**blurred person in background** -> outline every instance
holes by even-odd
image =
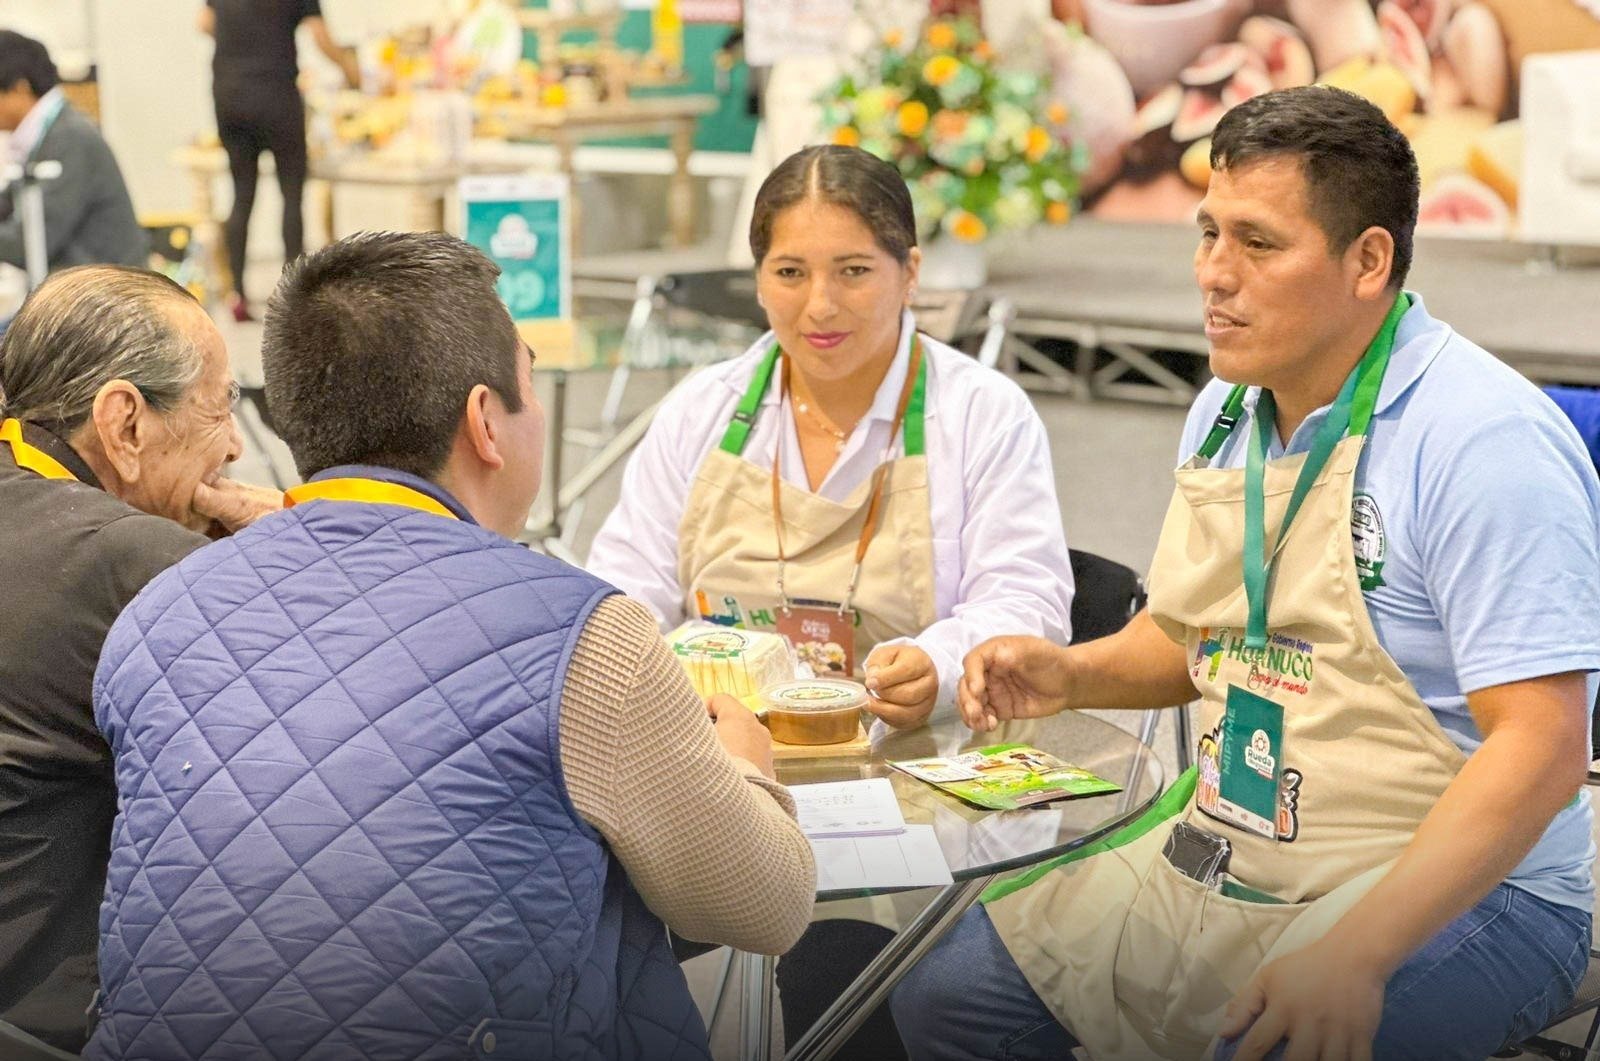
[[[198,17],[199,29],[214,37],[213,93],[219,140],[227,154],[234,191],[233,205],[224,229],[233,286],[229,305],[236,321],[251,320],[244,287],[248,230],[256,189],[260,152],[271,151],[283,202],[282,231],[285,262],[296,260],[303,252],[303,191],[308,169],[304,101],[296,84],[298,73],[296,30],[304,22],[321,52],[338,65],[351,85],[359,81],[354,54],[334,43],[322,16],[319,0],[207,0]]]
[[[0,154],[0,175],[13,166],[51,161],[61,163],[61,175],[42,183],[47,263],[50,270],[85,264],[143,265],[148,258],[148,242],[137,222],[131,200],[115,157],[94,124],[68,104],[60,87],[58,72],[46,48],[39,42],[10,30],[0,30],[0,130],[10,134],[7,154]],[[22,268],[25,264],[23,223],[13,187],[0,188],[0,261]]]

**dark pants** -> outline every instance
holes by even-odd
[[[292,261],[303,252],[302,198],[308,170],[304,104],[293,82],[232,87],[218,84],[214,95],[219,138],[227,154],[234,188],[233,208],[224,228],[234,291],[242,296],[249,220],[254,204],[260,152],[272,151],[283,202],[282,229],[285,261]]]

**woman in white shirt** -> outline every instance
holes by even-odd
[[[857,148],[809,147],[778,165],[758,191],[750,233],[759,297],[773,329],[738,358],[695,374],[669,397],[627,468],[620,501],[594,542],[587,567],[653,609],[666,626],[694,618],[789,634],[817,669],[864,674],[874,713],[894,726],[915,726],[953,703],[964,654],[997,633],[1025,633],[1068,641],[1072,582],[1044,426],[1016,384],[944,344],[917,334],[910,310],[920,259],[910,195],[896,168]]]

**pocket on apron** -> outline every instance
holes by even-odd
[[[1260,903],[1226,896],[1178,871],[1163,857],[1156,857],[1130,910],[1118,946],[1114,977],[1116,996],[1132,1020],[1180,1049],[1172,1056],[1201,1055],[1213,1037],[1228,1003],[1249,980],[1276,939],[1310,904]]]

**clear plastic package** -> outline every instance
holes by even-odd
[[[765,708],[760,692],[766,687],[793,679],[797,670],[792,648],[786,638],[776,634],[734,628],[701,622],[690,622],[668,634],[668,642],[697,692],[704,698],[719,694],[733,695],[759,714]]]

